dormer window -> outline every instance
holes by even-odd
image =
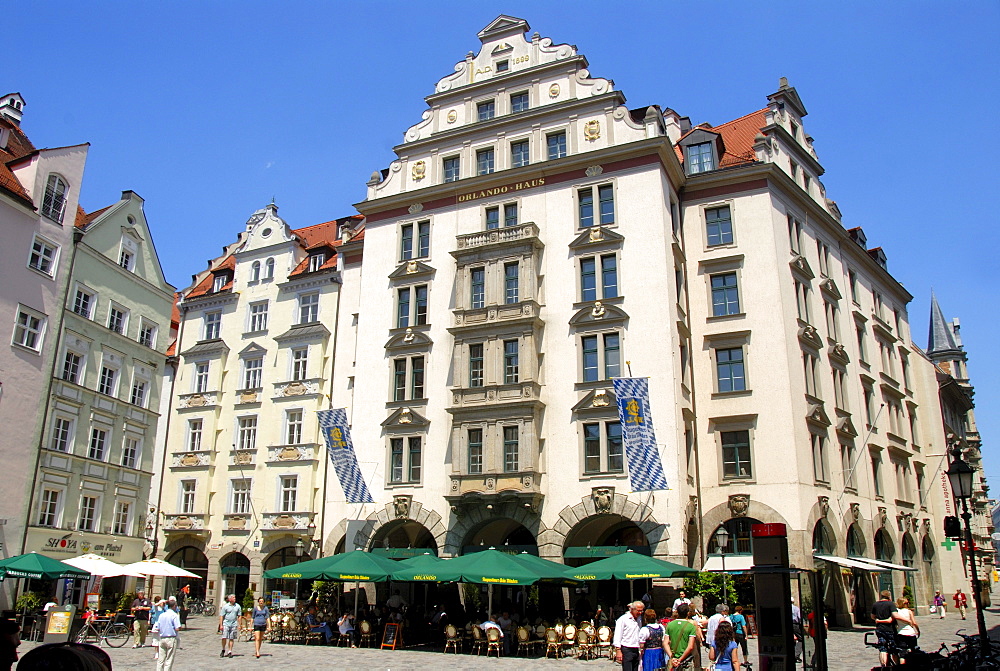
[[[326,261],[326,252],[317,252],[309,256],[309,271],[314,272],[318,271]]]
[[[790,133],[794,139],[798,140],[799,126],[794,122],[790,122]]]
[[[687,151],[688,173],[693,174],[710,171],[715,169],[714,159],[711,142],[706,142],[688,146]]]
[[[53,174],[49,176],[45,190],[41,211],[44,216],[59,223],[63,222],[68,185],[59,175]]]
[[[213,283],[213,292],[220,292],[225,287],[229,280],[228,274],[218,274],[214,276]]]
[[[490,100],[478,103],[477,108],[478,121],[484,121],[492,119],[495,117],[495,100]]]

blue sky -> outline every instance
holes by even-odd
[[[38,147],[91,142],[82,202],[88,212],[114,202],[125,188],[146,198],[146,210],[168,280],[181,288],[240,231],[249,214],[274,198],[283,217],[296,228],[351,214],[372,171],[387,166],[406,128],[418,121],[436,81],[479,44],[475,34],[500,13],[524,17],[541,36],[574,44],[589,58],[592,74],[613,79],[632,107],[659,103],[701,122],[718,124],[763,107],[782,75],[799,91],[810,113],[804,122],[827,173],[822,179],[843,212],[846,226],[863,226],[871,246],[884,246],[891,271],[915,297],[908,310],[916,342],[925,345],[931,288],[948,318],[959,317],[970,362],[989,479],[1000,494],[1000,458],[991,457],[1000,422],[993,411],[1000,399],[1000,359],[991,355],[994,287],[988,279],[1000,238],[996,205],[989,200],[1000,180],[997,126],[1000,10],[998,2],[660,2],[656,3],[554,2],[463,3],[194,1],[85,3],[52,0],[10,3],[3,14],[19,37],[9,41],[2,89],[20,91],[27,102],[23,127]]]

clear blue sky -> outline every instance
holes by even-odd
[[[925,346],[931,288],[935,289],[947,318],[959,317],[976,389],[977,413],[995,495],[1000,493],[1000,458],[992,457],[1000,423],[994,410],[1000,400],[1000,364],[988,323],[997,323],[993,275],[1000,239],[995,193],[1000,182],[998,134],[1000,2],[670,2],[640,3],[519,1],[492,5],[464,2],[263,2],[259,1],[87,2],[11,2],[3,12],[9,32],[3,91],[21,91],[27,102],[23,127],[38,147],[91,142],[82,201],[88,212],[113,203],[125,188],[142,195],[167,279],[181,288],[238,233],[251,213],[275,198],[282,216],[295,228],[353,213],[372,171],[388,166],[406,128],[418,121],[436,81],[479,44],[475,34],[500,13],[524,17],[540,35],[579,46],[595,75],[613,79],[632,107],[656,103],[715,125],[763,107],[783,75],[797,88],[810,113],[804,122],[827,173],[823,178],[829,196],[839,203],[847,227],[863,226],[871,246],[884,246],[891,271],[915,297],[908,310],[916,342]]]

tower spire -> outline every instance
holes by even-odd
[[[959,349],[949,325],[945,320],[943,313],[933,291],[932,290],[930,323],[927,352],[931,354],[949,351],[954,351]]]

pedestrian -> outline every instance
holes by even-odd
[[[932,603],[939,616],[939,619],[944,619],[946,607],[945,608],[946,600],[942,595],[941,590],[936,590]]]
[[[705,639],[706,643],[710,646],[714,646],[715,633],[719,624],[723,621],[729,622],[728,611],[728,605],[719,603],[716,607],[716,612],[713,616],[709,618],[707,625]]]
[[[898,656],[896,652],[896,621],[900,619],[897,606],[891,599],[891,593],[887,590],[882,590],[880,594],[880,599],[873,605],[872,616],[876,624],[877,648],[880,653],[880,665],[887,666],[891,657],[893,666],[898,664]]]
[[[962,620],[966,620],[966,610],[968,606],[967,598],[960,587],[953,596],[956,610],[959,612]]]
[[[131,610],[134,616],[133,628],[134,632],[134,643],[133,648],[144,647],[149,628],[150,612],[152,608],[152,603],[145,596],[144,591],[138,590],[136,598],[132,601]]]
[[[639,671],[639,618],[643,610],[643,601],[633,601],[629,606],[628,611],[618,618],[614,630],[613,646],[616,651],[616,661],[622,665],[622,671]]]
[[[238,622],[242,612],[241,606],[236,603],[236,594],[231,594],[227,597],[228,603],[224,604],[220,610],[218,630],[221,634],[222,649],[221,647],[220,657],[227,657],[232,658],[232,654],[233,646],[238,634]]]
[[[259,660],[264,633],[270,630],[270,613],[265,604],[264,597],[259,597],[252,611],[252,620],[255,649],[255,655]]]
[[[152,602],[153,606],[150,615],[149,625],[152,636],[151,646],[154,647],[154,660],[158,658],[159,648],[158,634],[155,625],[159,617],[166,610],[166,601],[159,596],[155,596]]]
[[[672,605],[672,610],[677,611],[680,604],[690,604],[691,600],[687,598],[685,590],[679,590],[678,597],[674,601]]]
[[[909,601],[904,597],[899,597],[896,601],[898,617],[897,620],[903,625],[896,631],[896,638],[897,648],[904,654],[916,648],[917,648],[917,639],[920,635],[919,628],[915,620],[915,616],[909,608]]]
[[[734,609],[735,612],[729,616],[729,620],[733,626],[736,642],[740,645],[744,659],[748,659],[747,634],[747,630],[748,624],[745,616],[742,613],[744,607],[737,605]]]
[[[657,621],[657,615],[654,609],[646,609],[643,615],[645,622],[639,633],[640,649],[640,654],[642,658],[642,668],[648,671],[664,668],[665,662],[665,651],[667,650],[664,626]]]
[[[735,632],[731,622],[724,620],[719,622],[715,632],[714,642],[709,651],[709,659],[715,663],[714,667],[715,671],[732,671],[740,669],[740,657],[737,651],[738,645],[735,639]]]
[[[701,640],[700,629],[689,617],[692,613],[690,603],[680,603],[677,609],[677,618],[671,621],[666,628],[670,658],[669,668],[674,669],[689,669],[697,654]]]
[[[171,671],[178,642],[178,630],[180,626],[180,622],[176,597],[170,596],[167,601],[167,608],[159,616],[153,628],[159,636],[159,655],[157,661],[157,671]]]

